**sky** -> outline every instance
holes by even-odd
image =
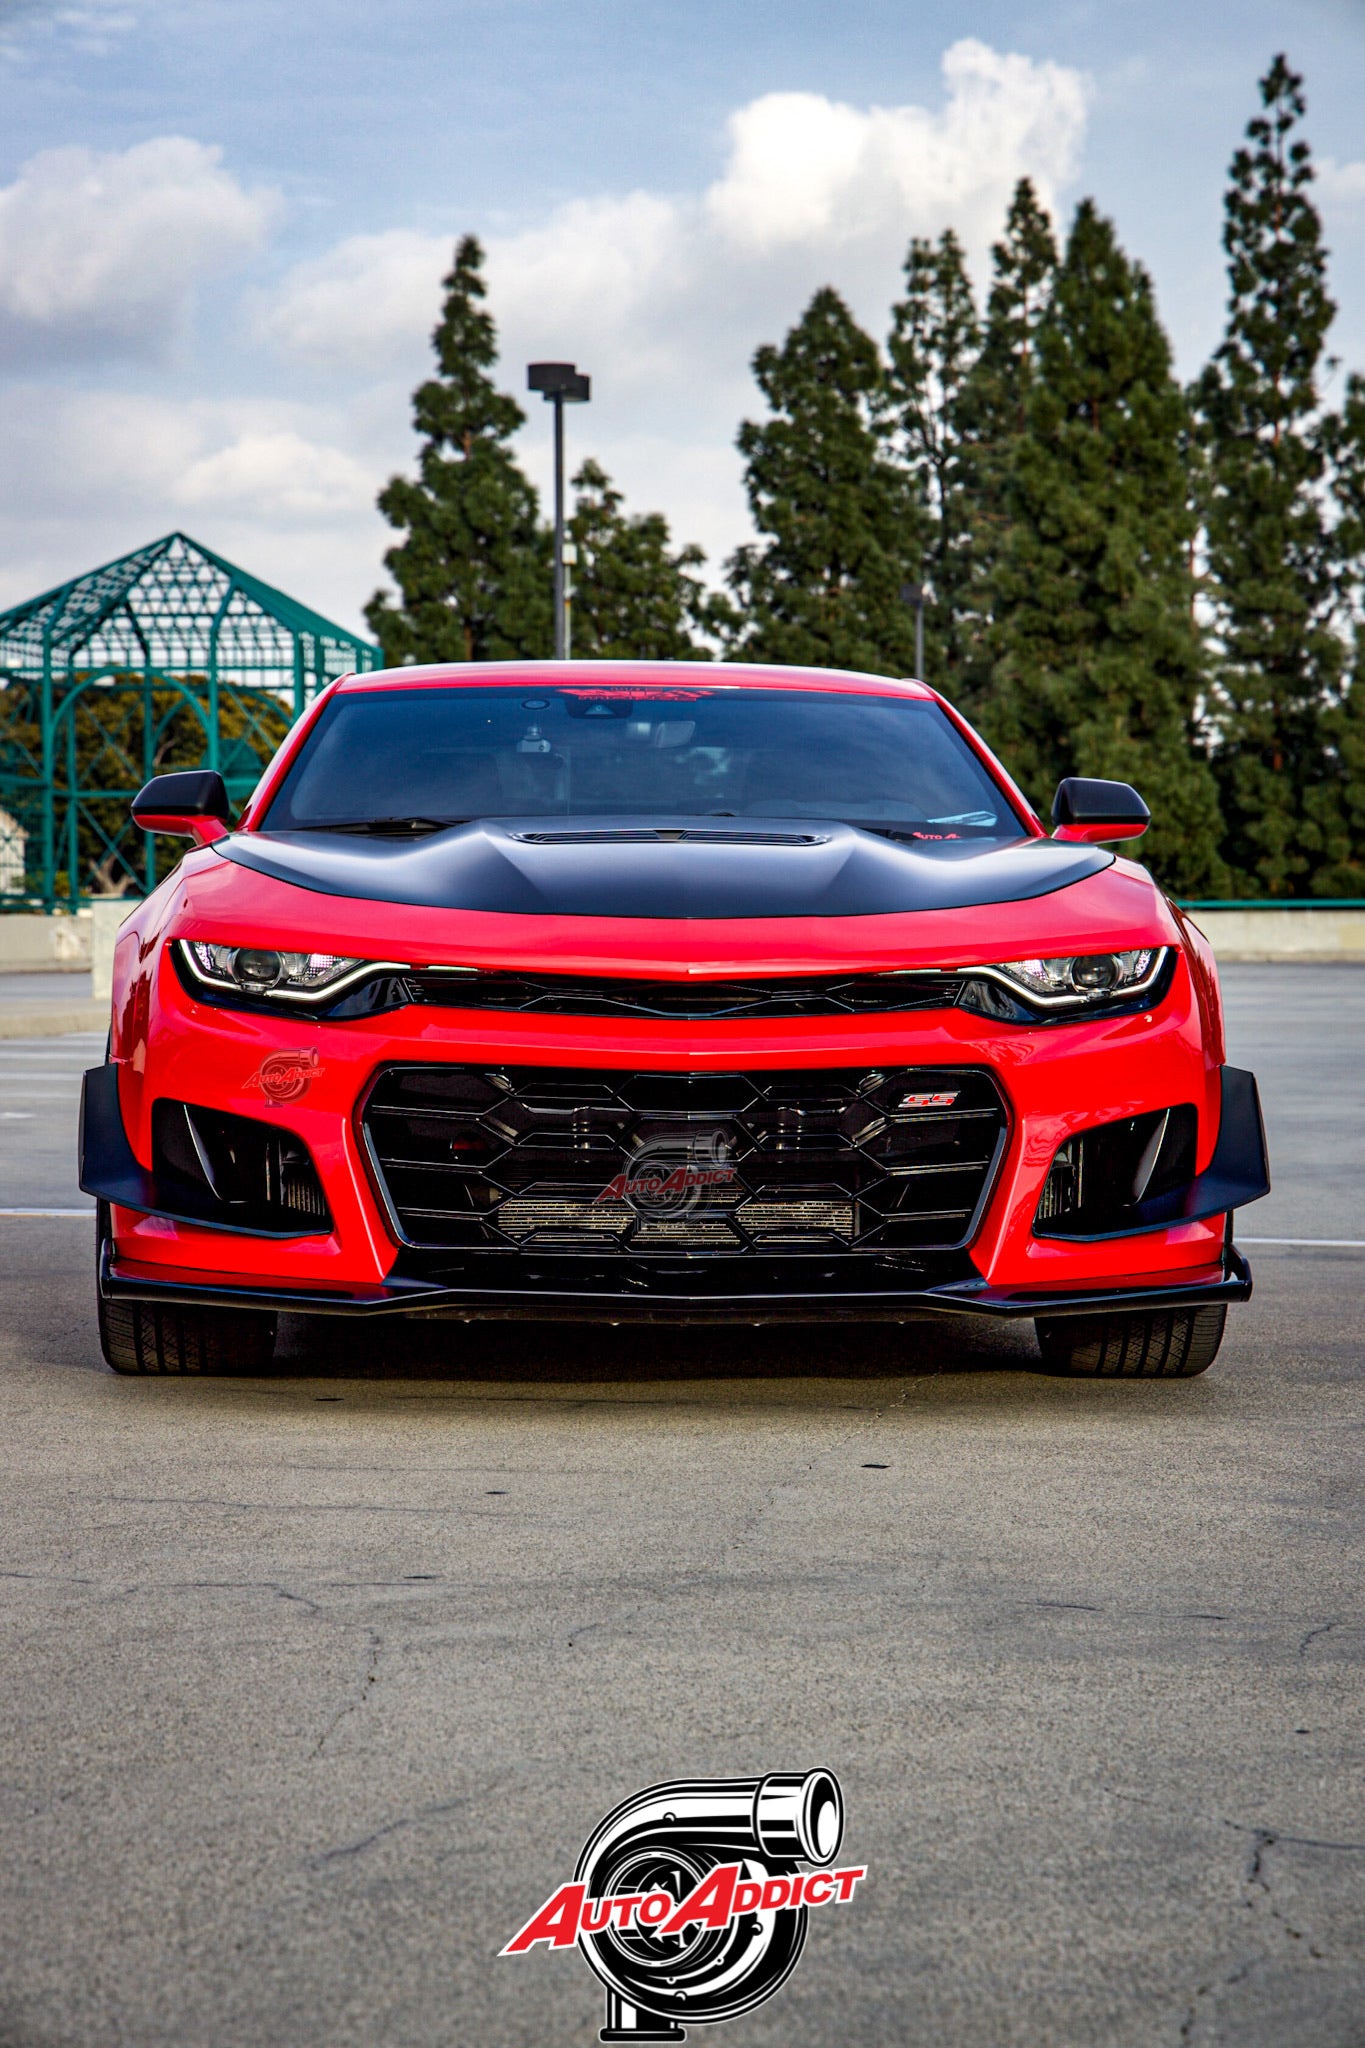
[[[1080,196],[1093,195],[1150,273],[1183,376],[1217,345],[1227,292],[1219,239],[1227,162],[1256,103],[1256,80],[1280,48],[1304,75],[1338,317],[1330,344],[1343,369],[1365,365],[1365,0],[960,0],[951,8],[894,0],[362,0],[0,0],[0,606],[14,603],[177,527],[350,627],[358,626],[393,536],[374,508],[376,490],[416,452],[409,416],[456,237],[471,230],[484,240],[504,385],[527,405],[519,453],[538,488],[549,489],[549,409],[523,391],[528,360],[571,359],[593,376],[593,403],[569,414],[571,463],[593,454],[624,488],[631,509],[665,511],[677,540],[701,542],[714,576],[749,529],[734,432],[763,409],[748,368],[759,343],[780,340],[816,289],[832,282],[873,334],[884,337],[909,236],[958,230],[980,290],[1013,184],[1027,173],[1063,227]]]

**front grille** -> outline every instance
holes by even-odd
[[[390,1211],[405,1243],[424,1248],[734,1256],[947,1250],[965,1245],[975,1226],[1006,1136],[1006,1109],[992,1076],[981,1068],[815,1069],[744,1073],[633,1072],[425,1064],[389,1067],[378,1076],[362,1109],[364,1135]]]
[[[963,977],[928,971],[916,971],[708,981],[683,981],[482,971],[472,974],[425,970],[403,976],[411,1000],[448,1007],[670,1019],[739,1018],[892,1012],[956,1006],[963,989]]]

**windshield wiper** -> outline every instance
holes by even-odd
[[[464,818],[439,819],[422,816],[406,816],[339,821],[291,827],[299,831],[329,831],[372,834],[378,836],[421,836],[467,822]]]

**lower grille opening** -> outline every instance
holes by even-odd
[[[1007,1111],[992,1076],[980,1068],[813,1069],[697,1073],[457,1066],[399,1065],[380,1072],[362,1109],[362,1126],[378,1182],[402,1242],[435,1250],[579,1251],[585,1257],[763,1258],[831,1253],[936,1252],[964,1247],[976,1226],[1005,1140]]]
[[[1119,1120],[1075,1134],[1059,1148],[1043,1188],[1034,1221],[1034,1236],[1057,1238],[1117,1235],[1159,1225],[1175,1217],[1180,1191],[1195,1177],[1198,1121],[1194,1105],[1186,1104]]]
[[[163,1098],[154,1104],[152,1115],[153,1169],[170,1184],[181,1183],[191,1190],[205,1209],[208,1222],[217,1208],[223,1220],[240,1227],[286,1231],[292,1224],[306,1231],[331,1229],[330,1212],[317,1170],[305,1145],[294,1133],[264,1121]]]

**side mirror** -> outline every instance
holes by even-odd
[[[1059,783],[1052,807],[1055,840],[1096,844],[1137,838],[1150,824],[1150,810],[1139,794],[1127,783],[1069,776]]]
[[[148,782],[135,797],[130,810],[135,824],[147,831],[191,837],[204,846],[226,835],[231,809],[223,777],[215,770],[195,770],[159,775]]]

